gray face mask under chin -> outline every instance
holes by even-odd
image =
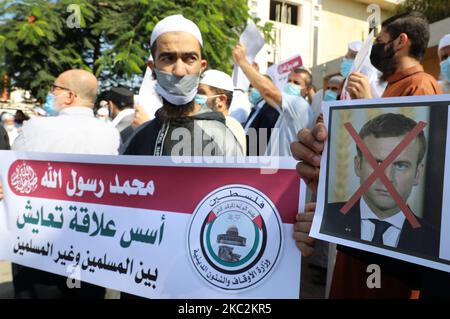
[[[156,92],[169,102],[175,105],[184,105],[194,100],[195,96],[197,93],[198,87],[200,80],[200,74],[186,75],[182,77],[178,77],[170,73],[163,72],[156,69],[153,69],[156,75],[157,81],[155,88]]]

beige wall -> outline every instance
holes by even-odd
[[[368,34],[368,24],[366,20],[369,15],[367,12],[367,4],[349,0],[324,0],[322,3],[322,12],[319,33],[319,44],[318,65],[345,55],[347,48],[347,44],[352,41],[359,40],[364,40]],[[381,20],[385,20],[392,13],[382,10]]]
[[[426,72],[431,74],[437,79],[439,79],[440,73],[438,56],[437,55],[437,45],[442,36],[450,32],[450,18],[448,18],[434,23],[430,25],[430,37],[429,46],[423,59],[422,63]],[[336,52],[335,56],[329,55],[331,59],[329,60],[324,59],[322,63],[312,69],[313,74],[314,84],[317,88],[323,88],[323,78],[332,75],[339,73],[341,59],[347,50],[346,44],[339,43],[340,50],[324,50],[330,52]],[[353,1],[337,0],[323,0],[324,4],[328,3],[347,2],[351,2]],[[340,36],[343,37],[340,30],[337,27],[334,33],[336,38]],[[382,16],[382,20],[384,20],[389,16],[389,12],[385,12]],[[334,41],[325,35],[321,34],[321,42],[324,37],[330,39],[327,41]],[[341,17],[341,23],[346,20]],[[329,10],[331,10],[333,6],[328,6]],[[323,54],[320,49],[318,53]],[[327,12],[326,14],[331,14],[331,12]],[[326,29],[325,25],[322,30]],[[343,28],[347,31],[346,27]],[[357,25],[363,25],[362,23]],[[365,35],[367,36],[367,31]]]
[[[353,0],[322,0],[322,12],[320,20],[318,56],[317,60],[318,64],[312,68],[314,84],[317,88],[323,87],[323,78],[334,74],[338,74],[342,57],[346,54],[348,43],[353,41],[366,39],[369,32],[369,26],[366,19],[371,15],[367,11],[368,4]],[[381,21],[382,21],[393,15],[393,11],[381,9]]]
[[[368,35],[369,27],[367,19],[370,14],[367,11],[368,4],[353,0],[323,0],[319,31],[318,60],[318,65],[313,67],[312,71],[313,73],[314,85],[318,88],[323,87],[323,77],[339,73],[340,65],[342,57],[346,54],[348,43],[357,40],[363,41]],[[393,11],[389,11],[381,9],[381,18],[382,21],[393,15]]]

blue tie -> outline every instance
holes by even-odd
[[[382,237],[384,233],[391,225],[390,223],[376,219],[369,219],[375,226],[375,232],[372,241],[372,243],[379,245],[382,245],[383,243],[383,239]]]

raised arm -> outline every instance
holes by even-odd
[[[233,57],[234,61],[243,71],[246,76],[249,80],[253,87],[259,91],[266,102],[273,107],[278,106],[281,108],[282,104],[282,95],[280,91],[270,80],[260,73],[258,71],[254,66],[247,61],[246,56],[246,50],[245,45],[238,43],[233,50]]]

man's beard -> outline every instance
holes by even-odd
[[[157,111],[156,116],[159,119],[164,122],[166,122],[174,119],[185,118],[194,111],[195,107],[195,100],[192,101],[186,104],[180,105],[175,105],[167,101],[166,99],[162,98],[163,106]]]
[[[380,76],[380,80],[384,82],[385,80],[386,82],[388,78],[395,73],[398,64],[394,56],[395,52],[395,51],[391,45],[386,52],[386,56],[391,56],[388,58],[383,59],[380,67],[381,69],[382,75]]]

